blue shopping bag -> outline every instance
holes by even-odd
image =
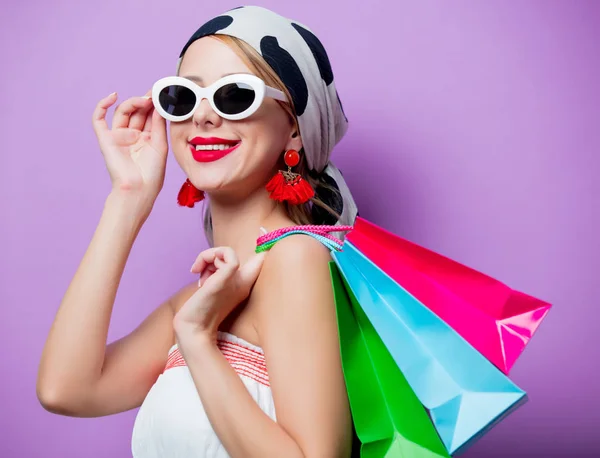
[[[332,256],[347,284],[419,400],[428,411],[432,421],[448,452],[453,454],[463,451],[479,437],[516,408],[527,400],[526,394],[448,325],[369,260],[347,239],[341,252],[331,251]]]

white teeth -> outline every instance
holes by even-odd
[[[221,144],[217,145],[196,145],[195,148],[197,151],[202,150],[222,150],[227,149],[232,147],[234,145],[230,145]]]

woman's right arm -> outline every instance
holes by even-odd
[[[42,405],[49,411],[65,415],[86,417],[106,415],[123,411],[139,406],[165,365],[168,350],[173,342],[173,304],[189,294],[190,287],[184,288],[150,314],[138,328],[123,338],[107,346],[107,335],[114,302],[125,265],[134,242],[150,212],[163,183],[167,150],[165,122],[153,109],[151,101],[142,97],[129,99],[118,106],[114,113],[112,130],[108,128],[105,119],[107,109],[117,100],[114,94],[99,102],[94,113],[93,122],[112,182],[112,191],[106,200],[99,223],[86,252],[63,298],[51,328],[43,351],[38,373],[37,394]]]
[[[49,333],[43,352],[38,374],[37,395],[44,408],[52,412],[73,416],[100,416],[127,410],[139,405],[159,373],[172,339],[172,310],[168,302],[161,305],[132,333],[107,347],[106,343],[109,325],[116,294],[127,259],[134,241],[143,223],[143,215],[139,215],[135,203],[119,196],[109,195],[97,228],[86,252],[63,298]]]

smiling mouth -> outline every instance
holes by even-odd
[[[236,146],[241,142],[237,142],[233,144],[220,144],[198,145],[191,145],[194,146],[196,151],[211,151],[216,150],[216,151],[229,149],[230,148],[234,146]]]
[[[215,161],[231,153],[241,145],[241,140],[229,143],[223,143],[198,145],[190,144],[190,148],[193,158],[198,162],[210,162]]]

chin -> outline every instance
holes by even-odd
[[[227,177],[231,175],[221,171],[211,170],[199,170],[196,168],[191,170],[189,174],[190,180],[196,187],[208,193],[223,190],[229,180]]]

